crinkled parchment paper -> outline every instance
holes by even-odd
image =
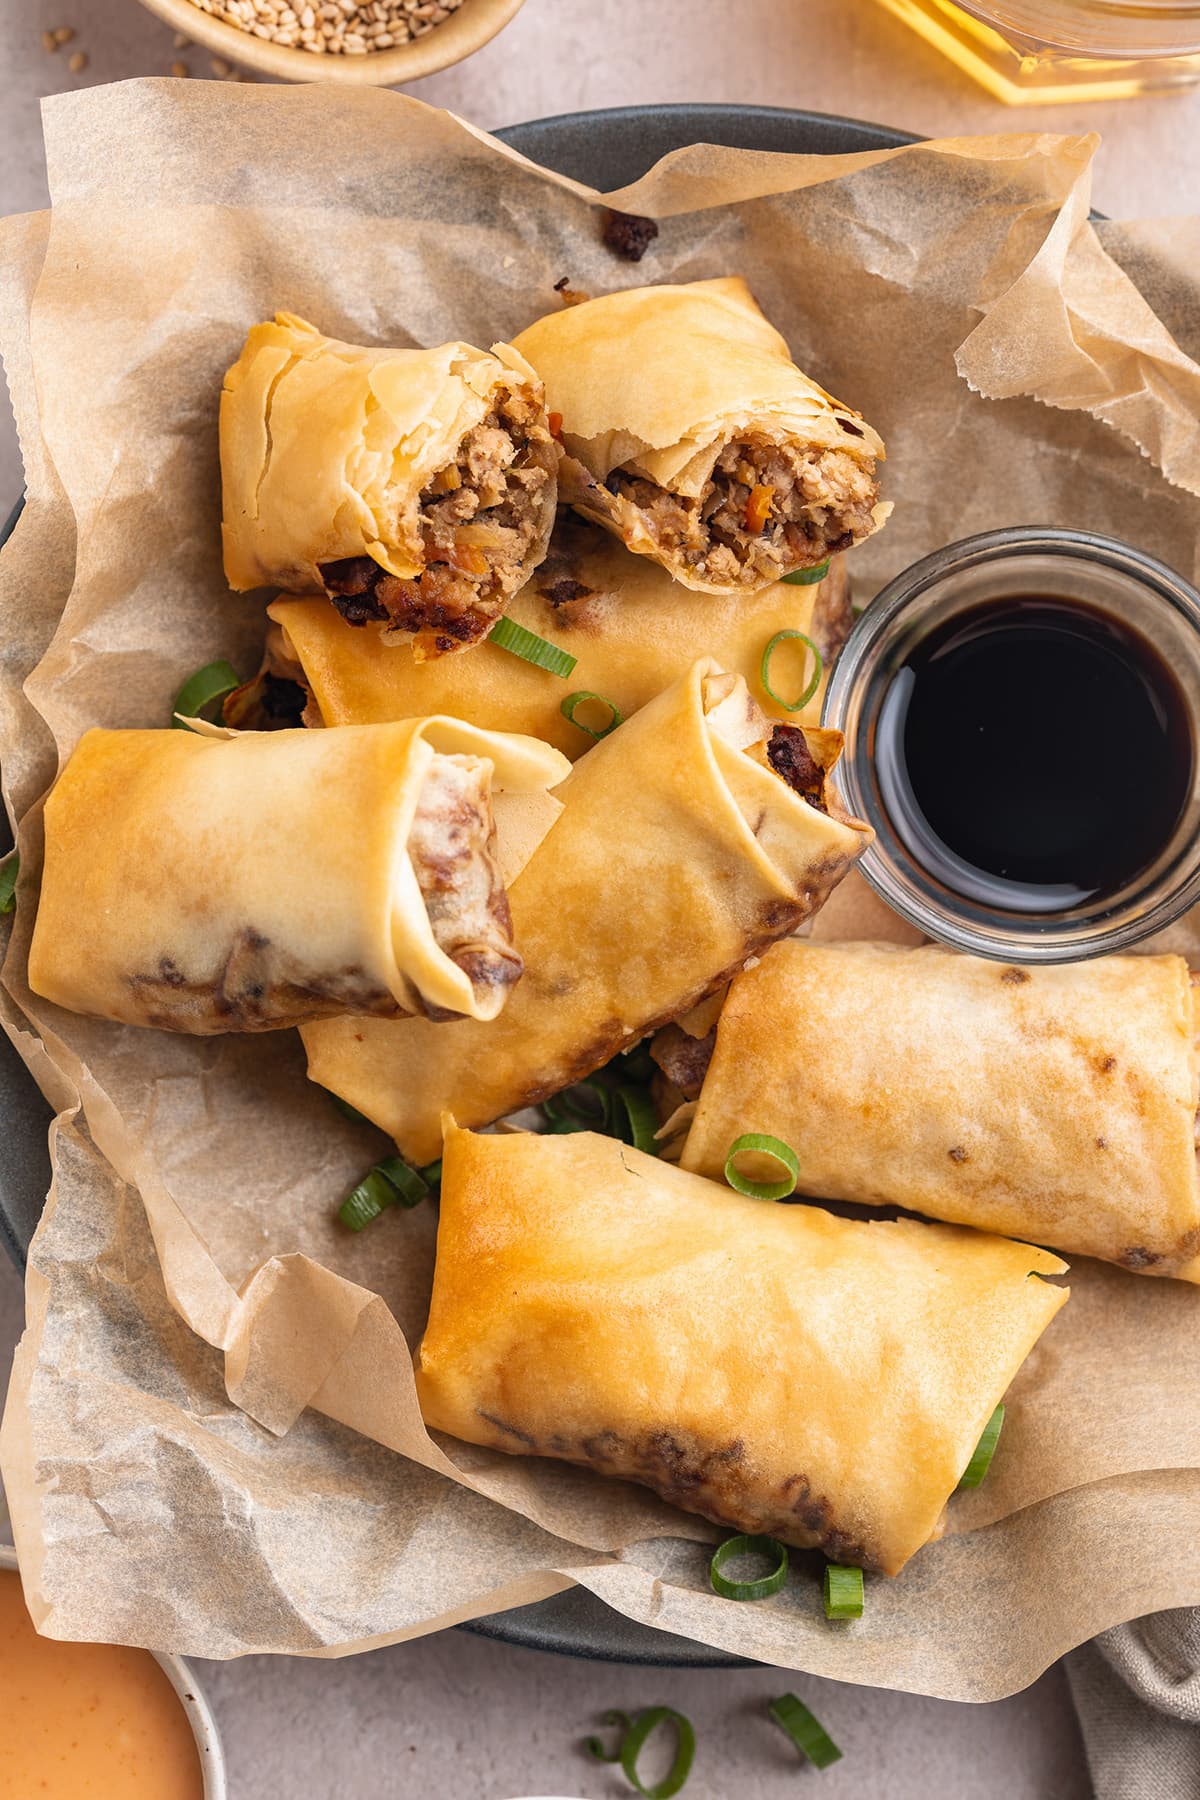
[[[251,671],[264,625],[258,604],[223,588],[215,427],[220,379],[251,321],[286,307],[338,336],[398,344],[506,337],[553,303],[557,278],[587,290],[742,271],[808,371],[870,416],[887,438],[892,523],[852,557],[860,595],[939,543],[988,527],[1038,520],[1119,533],[1195,576],[1200,503],[1195,233],[1087,224],[1092,138],[1017,135],[822,160],[696,147],[668,158],[618,201],[660,219],[660,237],[636,271],[598,244],[597,195],[535,169],[455,119],[397,95],[144,81],[53,100],[45,113],[53,213],[3,227],[0,332],[27,459],[30,506],[0,565],[5,614],[0,729],[6,800],[21,824],[23,871],[0,1003],[8,1030],[56,1108],[53,1191],[29,1261],[29,1325],[12,1378],[2,1440],[4,1474],[35,1618],[44,1631],[221,1657],[256,1649],[338,1655],[583,1583],[623,1613],[737,1652],[850,1680],[984,1699],[1021,1687],[1059,1653],[1119,1619],[1200,1599],[1200,1292],[1077,1261],[1071,1301],[1020,1375],[989,1482],[952,1503],[948,1533],[893,1582],[872,1581],[864,1620],[831,1630],[807,1570],[770,1602],[738,1608],[707,1590],[708,1528],[629,1486],[426,1437],[415,1407],[407,1346],[419,1335],[434,1251],[434,1209],[394,1214],[356,1240],[331,1225],[334,1204],[384,1141],[340,1117],[306,1078],[296,1036],[191,1040],[78,1018],[31,997],[23,976],[39,866],[39,797],[85,727],[164,724],[180,677],[219,654]],[[897,931],[860,886],[846,885],[819,932]]]

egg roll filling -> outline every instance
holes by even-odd
[[[610,492],[636,506],[658,547],[709,581],[756,587],[801,568],[814,566],[871,533],[878,490],[873,459],[863,461],[841,448],[807,449],[762,438],[729,441],[720,449],[711,474],[698,499],[672,492],[628,466],[614,469],[605,482]]]
[[[519,980],[524,965],[513,947],[513,928],[508,900],[494,856],[495,832],[490,796],[492,765],[488,760],[465,755],[436,754],[421,788],[406,845],[437,947],[469,977],[477,1000],[491,1017],[501,1009],[507,991]],[[458,1016],[423,1000],[424,1015],[438,1020]]]
[[[358,626],[377,620],[385,623],[384,639],[412,642],[417,660],[466,647],[484,638],[526,577],[529,552],[542,531],[548,488],[555,480],[558,452],[537,395],[527,388],[505,390],[487,416],[464,436],[455,459],[433,476],[398,521],[397,540],[423,569],[411,579],[392,575],[367,555],[323,563],[319,569],[328,596],[347,623]]]

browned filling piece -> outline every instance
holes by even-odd
[[[424,556],[425,568],[411,580],[394,577],[365,555],[321,565],[327,594],[344,618],[353,625],[382,620],[397,634],[414,637],[417,656],[428,657],[463,648],[485,636],[525,578],[528,554],[541,532],[559,455],[538,399],[526,389],[505,392],[485,419],[465,435],[455,460],[435,475],[419,496],[412,548]]]
[[[717,584],[760,586],[797,569],[814,566],[869,534],[878,490],[873,463],[865,464],[843,449],[805,450],[760,439],[726,444],[700,499],[680,496],[650,480],[618,469],[607,478],[608,489],[638,506],[657,545],[699,575]]]
[[[784,724],[776,724],[767,743],[766,754],[769,765],[791,788],[816,810],[828,814],[825,784],[825,772],[810,751],[804,732],[801,728]]]
[[[494,829],[490,797],[491,765],[475,757],[435,755],[431,770],[422,784],[407,846],[436,942],[445,955],[467,974],[488,1017],[499,1013],[508,989],[520,978],[524,965],[512,945],[512,922],[507,896],[493,856]],[[432,1019],[454,1016],[426,1002],[425,1010]]]

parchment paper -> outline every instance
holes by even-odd
[[[216,415],[220,378],[252,320],[287,307],[336,335],[395,344],[503,338],[552,304],[555,280],[588,290],[741,271],[807,371],[865,412],[887,440],[892,522],[851,559],[860,598],[915,557],[969,531],[1036,520],[1117,532],[1196,577],[1200,518],[1200,372],[1140,291],[1187,317],[1187,274],[1151,232],[1107,227],[1110,255],[1087,222],[1092,138],[1012,135],[825,160],[696,147],[668,158],[617,203],[660,219],[661,235],[637,270],[614,260],[598,241],[597,195],[535,169],[454,118],[397,95],[142,81],[53,100],[45,111],[52,214],[3,228],[0,336],[26,454],[30,507],[0,563],[6,646],[0,678],[0,751],[7,803],[21,822],[22,880],[0,1002],[5,1025],[56,1108],[53,1191],[29,1261],[29,1325],[10,1384],[0,1454],[31,1605],[41,1630],[219,1657],[261,1649],[338,1656],[583,1583],[626,1614],[751,1656],[862,1682],[982,1699],[1020,1688],[1062,1651],[1119,1619],[1200,1600],[1200,1292],[1076,1261],[1072,1299],[1017,1380],[1001,1447],[985,1487],[951,1503],[947,1538],[921,1552],[897,1582],[872,1581],[863,1621],[832,1630],[821,1613],[815,1560],[774,1600],[739,1608],[707,1590],[709,1528],[630,1486],[427,1437],[415,1406],[409,1361],[426,1305],[436,1226],[432,1206],[390,1216],[355,1240],[330,1223],[341,1194],[385,1146],[308,1085],[296,1036],[191,1040],[84,1020],[33,998],[23,978],[39,865],[39,797],[86,726],[163,724],[182,675],[220,654],[249,674],[264,631],[259,603],[226,592],[220,569]],[[863,888],[848,886],[820,932],[904,934]]]

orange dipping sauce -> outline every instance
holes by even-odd
[[[199,1755],[186,1712],[163,1670],[146,1650],[50,1641],[37,1635],[27,1613],[18,1574],[0,1569],[0,1796],[29,1800],[202,1800],[203,1784]]]

